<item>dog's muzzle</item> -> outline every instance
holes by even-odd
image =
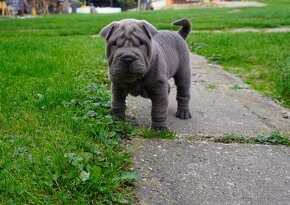
[[[123,57],[119,60],[123,61],[123,63],[130,66],[135,60],[138,60],[136,58],[130,55],[126,55],[122,56]]]
[[[131,52],[125,51],[127,52],[119,52],[115,54],[113,63],[112,64],[110,70],[111,68],[111,74],[116,75],[128,75],[132,76],[135,75],[139,78],[144,72],[145,68],[145,63],[141,56],[140,56],[135,52]]]

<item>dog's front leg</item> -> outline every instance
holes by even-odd
[[[166,122],[167,121],[168,103],[168,85],[166,84],[163,85],[165,86],[153,88],[149,93],[150,94],[149,96],[152,102],[152,106],[151,115],[152,120],[151,129],[156,130],[163,130],[168,129]]]
[[[116,117],[122,120],[125,120],[125,115],[126,101],[125,101],[128,94],[128,92],[123,88],[119,86],[114,83],[112,83],[112,88],[111,86],[112,92],[112,97],[111,110],[111,114]]]

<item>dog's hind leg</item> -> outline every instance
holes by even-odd
[[[190,94],[191,80],[191,72],[190,65],[191,64],[187,63],[181,68],[180,68],[174,76],[175,83],[177,87],[177,95],[176,97],[178,106],[177,108],[176,117],[180,118],[181,119],[186,119],[191,118],[191,115],[189,107]]]

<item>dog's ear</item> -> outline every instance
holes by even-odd
[[[107,40],[109,39],[115,27],[116,23],[117,22],[113,22],[111,23],[105,27],[100,31],[99,35],[103,37]]]
[[[158,31],[154,26],[150,24],[146,21],[142,21],[142,26],[145,31],[146,34],[149,38],[150,40]]]

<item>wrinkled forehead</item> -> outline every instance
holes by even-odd
[[[138,37],[146,37],[142,28],[141,21],[137,20],[126,19],[126,20],[119,21],[116,26],[116,28],[113,33],[114,36],[118,38],[124,38],[131,39],[133,36]]]
[[[142,21],[141,20],[133,19],[125,19],[117,22],[118,25],[127,27],[128,26],[138,26],[140,25]]]

